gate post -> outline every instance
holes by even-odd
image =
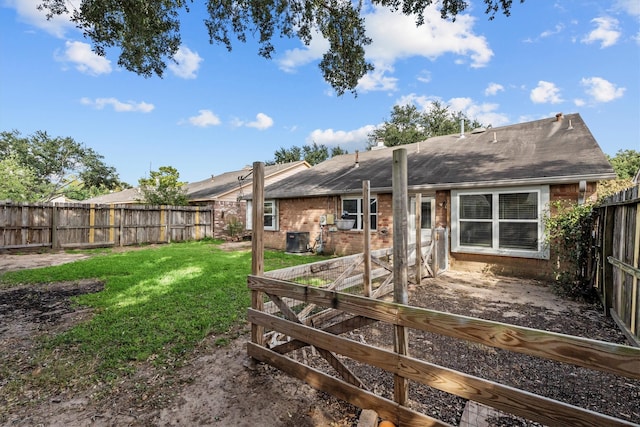
[[[407,285],[408,285],[407,235],[408,215],[407,151],[404,147],[393,151],[392,187],[393,225],[393,269],[394,291],[394,302],[407,305],[408,301]],[[394,351],[401,355],[408,355],[408,343],[406,327],[396,324],[394,328]],[[394,375],[394,399],[397,404],[405,406],[408,399],[408,383],[405,377]]]

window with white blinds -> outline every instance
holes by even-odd
[[[512,189],[488,190],[452,191],[452,251],[457,252],[483,253],[538,258],[547,258],[548,254],[543,243],[543,214],[549,200],[549,186]]]

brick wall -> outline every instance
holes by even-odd
[[[214,237],[222,239],[230,239],[231,237],[227,231],[227,224],[235,218],[241,222],[244,226],[241,235],[245,234],[246,226],[246,202],[244,201],[239,202],[233,201],[214,201],[214,217],[213,221],[214,225]]]
[[[321,231],[319,220],[321,215],[333,214],[336,219],[340,218],[341,208],[341,198],[333,196],[314,197],[278,200],[278,231],[264,231],[264,247],[281,250],[285,250],[287,232],[309,232],[310,243],[314,244]],[[333,226],[329,225],[322,228],[322,239],[324,247],[324,253],[342,255],[363,252],[363,240],[362,231],[346,231],[338,230]],[[372,250],[392,246],[392,239],[391,194],[378,195],[378,208],[379,212],[378,229],[371,232],[371,242]]]
[[[286,249],[286,233],[290,231],[299,232],[309,232],[310,243],[313,244],[320,233],[319,217],[324,214],[333,214],[336,219],[341,211],[340,197],[314,197],[280,200],[278,208],[279,218],[279,231],[265,231],[264,239],[265,247],[281,250]],[[534,277],[547,278],[552,274],[554,253],[549,260],[457,253],[450,253],[450,268],[458,270],[475,271],[485,271],[524,277]],[[323,229],[322,239],[324,244],[324,253],[342,255],[363,252],[363,239],[361,231],[329,231],[333,227],[328,226]],[[378,194],[378,228],[371,233],[371,250],[392,247],[393,241],[392,194]],[[450,227],[450,216],[451,200],[450,191],[436,191],[435,201],[436,207],[436,227]],[[577,202],[579,195],[579,184],[563,184],[550,187],[550,201],[563,200]],[[590,197],[595,191],[596,183],[588,183],[585,198]]]

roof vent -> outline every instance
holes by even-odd
[[[463,139],[465,138],[464,129],[464,119],[460,119],[460,126],[461,132],[460,130],[460,135],[459,139]]]
[[[556,120],[557,121],[561,121],[563,118],[563,114],[562,112],[555,114]]]
[[[482,133],[486,131],[486,128],[482,127],[479,127],[474,129],[470,132],[473,134],[478,134]]]
[[[571,119],[569,119],[569,124],[567,128],[567,130],[572,130],[574,129],[572,125]]]

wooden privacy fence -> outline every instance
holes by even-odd
[[[392,420],[399,426],[450,426],[445,422],[410,408],[409,404],[379,394],[377,384],[369,384],[358,376],[359,366],[364,365],[401,378],[411,383],[424,385],[550,426],[631,426],[636,424],[431,363],[423,358],[429,355],[413,354],[405,355],[388,349],[394,345],[390,342],[378,347],[357,340],[358,330],[378,322],[389,325],[409,328],[417,333],[424,331],[483,345],[605,372],[628,378],[628,386],[638,388],[640,376],[640,349],[636,348],[425,309],[381,300],[384,295],[384,280],[374,283],[372,297],[358,295],[362,289],[360,278],[343,274],[330,283],[322,283],[323,273],[336,268],[338,264],[351,266],[353,260],[349,259],[342,263],[338,260],[330,260],[247,277],[250,290],[267,296],[268,302],[255,300],[248,314],[249,321],[265,333],[248,344],[248,354],[341,399],[362,408],[375,410],[381,417]],[[309,348],[327,363],[310,365],[302,349]]]
[[[640,204],[639,187],[637,186],[608,198],[598,207],[594,233],[595,237],[596,269],[595,284],[601,295],[605,309],[618,324],[629,340],[640,347],[640,295],[638,291],[640,276]]]
[[[54,249],[111,246],[122,246],[151,243],[164,243],[174,241],[196,240],[213,236],[213,207],[188,206],[114,205],[103,205],[72,203],[59,204],[49,203],[28,204],[24,203],[2,203],[0,207],[0,249],[15,249],[45,247]]]

